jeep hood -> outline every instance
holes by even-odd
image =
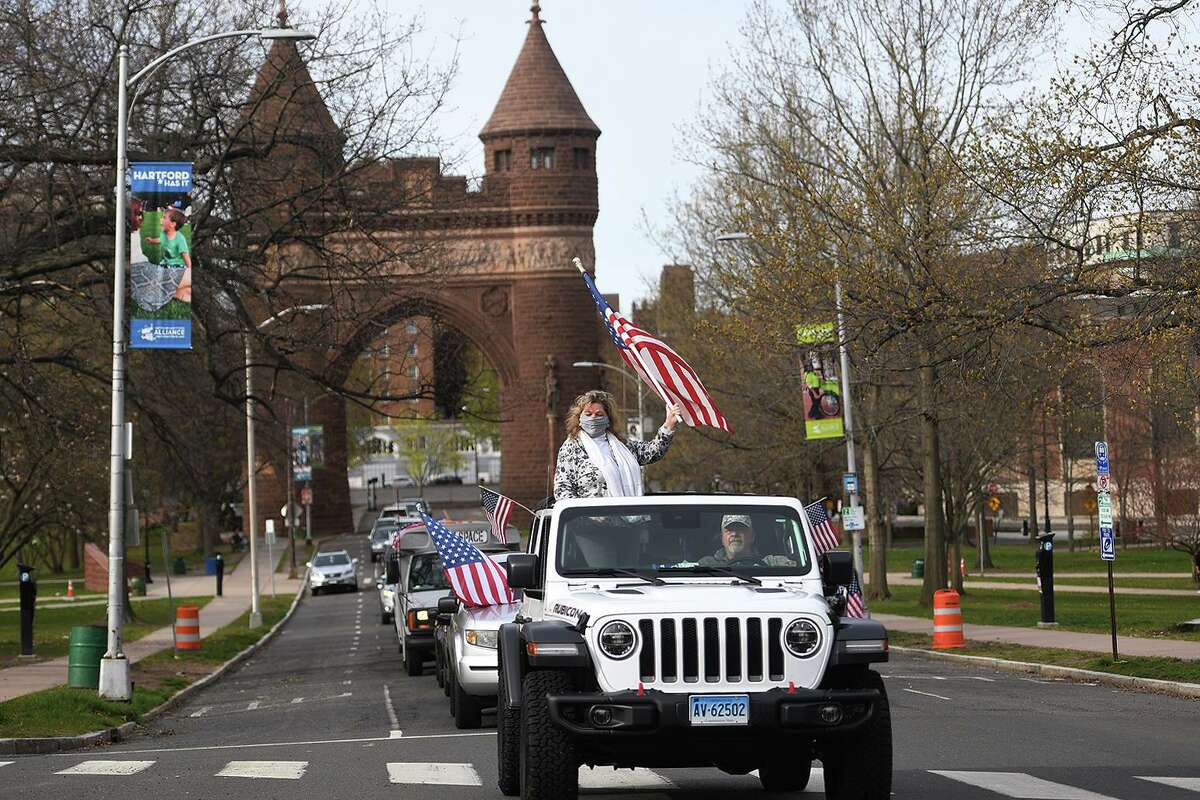
[[[650,616],[662,614],[742,614],[779,615],[804,613],[827,619],[827,607],[822,596],[805,590],[803,584],[771,585],[734,584],[715,582],[674,583],[668,578],[668,585],[663,586],[622,584],[605,587],[592,584],[572,586],[565,592],[554,592],[554,599],[546,601],[545,616],[574,620],[582,612],[586,612],[595,620],[609,616]]]

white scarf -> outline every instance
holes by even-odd
[[[625,496],[639,496],[643,494],[640,466],[630,450],[612,433],[604,433],[615,459],[607,457],[595,440],[584,431],[580,431],[577,437],[592,463],[601,473],[604,478],[607,489],[606,496],[614,497]],[[632,491],[627,494],[622,487],[631,487]]]

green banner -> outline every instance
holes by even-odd
[[[840,438],[845,435],[842,413],[841,388],[837,371],[836,336],[835,326],[831,323],[796,325],[796,339],[801,348],[804,387],[803,401],[806,435],[806,439],[821,439]]]

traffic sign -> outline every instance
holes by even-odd
[[[844,506],[842,509],[842,515],[843,529],[849,531],[865,529],[865,515],[863,506]]]
[[[1115,541],[1112,527],[1102,525],[1099,530],[1101,547],[1100,552],[1101,559],[1107,561],[1115,561]]]
[[[1102,493],[1097,495],[1097,503],[1098,521],[1101,528],[1112,526],[1113,522],[1112,504],[1111,495]]]
[[[988,509],[994,513],[999,512],[1002,506],[1001,498],[995,494],[992,494],[987,501]]]
[[[1095,444],[1095,449],[1096,471],[1097,475],[1108,475],[1110,471],[1108,446],[1106,441],[1097,441]]]
[[[1109,474],[1097,474],[1096,489],[1097,493],[1103,493],[1108,494],[1111,490],[1111,478]]]
[[[847,494],[857,494],[859,491],[858,477],[856,473],[852,473],[846,472],[843,477],[843,482],[844,492]]]
[[[311,487],[302,487],[300,494],[301,504],[305,506],[309,506],[313,504],[313,493]]]

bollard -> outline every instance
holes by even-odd
[[[177,608],[175,625],[176,637],[176,651],[192,651],[201,649],[200,638],[199,607],[190,605],[182,605]]]
[[[216,569],[215,573],[216,581],[216,596],[223,596],[223,584],[224,562],[222,554],[216,554]]]
[[[33,623],[36,600],[36,581],[33,575],[34,567],[18,563],[20,608],[20,650],[19,655],[23,657],[30,657],[34,656],[33,631]]]
[[[1035,566],[1038,586],[1041,599],[1041,619],[1038,624],[1039,627],[1053,627],[1057,626],[1055,615],[1053,569],[1053,533],[1045,533],[1038,536],[1038,549],[1035,555]]]
[[[964,646],[964,637],[959,594],[952,590],[939,590],[934,593],[934,622],[933,645],[934,649],[950,649]]]

